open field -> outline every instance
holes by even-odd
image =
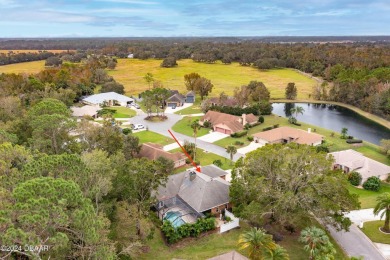
[[[13,73],[17,74],[21,73],[32,74],[37,73],[44,69],[44,67],[45,61],[34,61],[30,62],[26,62],[13,64],[8,65],[0,66],[0,73]]]
[[[312,88],[316,83],[316,81],[289,69],[282,69],[265,71],[261,71],[255,68],[240,66],[237,62],[230,65],[225,65],[219,62],[212,64],[198,63],[188,59],[184,60],[179,60],[177,68],[160,68],[162,60],[148,59],[150,60],[127,59],[118,59],[118,64],[115,70],[109,70],[108,73],[117,81],[125,86],[126,94],[133,95],[148,89],[148,85],[143,78],[145,74],[149,72],[154,75],[154,79],[162,82],[164,87],[172,89],[176,89],[184,93],[186,90],[184,84],[184,75],[194,72],[198,73],[202,76],[210,79],[214,86],[211,96],[216,96],[223,91],[231,96],[235,87],[239,87],[248,83],[253,80],[262,81],[269,89],[271,93],[271,98],[284,98],[285,86],[290,82],[295,82],[298,88],[298,98],[307,99],[309,94],[312,92]]]
[[[380,190],[377,192],[373,191],[365,190],[361,188],[353,187],[355,186],[350,185],[349,189],[350,193],[357,194],[359,195],[359,200],[361,203],[361,208],[364,209],[369,208],[373,208],[375,207],[377,203],[376,199],[379,195],[384,193],[386,192],[390,193],[390,184],[388,184],[383,182],[382,181]]]

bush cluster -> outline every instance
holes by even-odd
[[[362,143],[363,141],[359,139],[347,139],[346,142],[347,143],[349,144]]]
[[[252,142],[254,139],[254,137],[252,136],[248,136],[247,139],[248,141]]]
[[[361,184],[362,178],[361,174],[357,172],[354,172],[354,171],[350,173],[348,177],[349,182],[354,186],[359,186]]]
[[[247,135],[247,131],[245,130],[243,131],[242,131],[231,134],[231,137],[236,138],[241,137],[245,135]]]
[[[244,143],[240,141],[236,141],[235,144],[235,145],[240,146],[244,145]]]
[[[171,244],[178,242],[180,239],[188,237],[197,237],[203,232],[215,229],[216,225],[215,224],[215,218],[199,218],[196,223],[191,224],[187,223],[175,228],[170,221],[165,220],[161,228],[161,229],[168,243]]]
[[[381,184],[381,182],[379,178],[375,176],[371,176],[373,177],[369,177],[363,184],[363,188],[366,190],[379,191]]]
[[[249,106],[248,106],[244,108],[239,107],[223,106],[214,105],[209,108],[209,110],[216,111],[233,115],[240,116],[243,114],[251,114],[251,113],[257,116],[258,115],[270,115],[272,111],[272,105],[268,102],[262,102]]]
[[[214,160],[213,163],[215,165],[219,167],[221,167],[223,163],[222,162],[220,159],[216,159],[218,160]]]

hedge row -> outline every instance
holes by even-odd
[[[190,237],[196,237],[203,232],[215,229],[216,228],[215,219],[213,218],[199,218],[196,223],[191,224],[187,223],[175,228],[169,220],[165,220],[161,228],[162,231],[169,244],[175,243],[183,238]]]
[[[246,107],[244,108],[238,107],[224,106],[220,106],[214,105],[209,108],[209,110],[216,111],[233,115],[240,116],[243,114],[251,114],[251,113],[257,116],[258,115],[270,115],[272,111],[272,104],[268,102],[260,102],[262,103],[257,103],[251,106]]]
[[[231,134],[231,138],[232,137],[236,138],[241,137],[245,135],[247,135],[247,131],[245,130],[243,131],[242,131]]]
[[[363,141],[359,139],[347,139],[346,142],[347,143],[349,144],[362,143]]]

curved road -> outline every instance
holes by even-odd
[[[137,111],[138,115],[130,119],[130,122],[134,124],[142,124],[146,126],[149,130],[163,135],[168,137],[172,137],[171,136],[168,131],[169,129],[173,133],[178,140],[181,141],[188,140],[186,141],[194,142],[194,138],[175,132],[171,128],[175,123],[183,118],[183,116],[174,114],[164,114],[169,118],[163,122],[151,122],[144,120],[146,114]],[[210,143],[197,139],[197,147],[209,152],[219,155],[225,158],[230,159],[230,155],[226,153],[225,149],[221,147],[214,144]],[[243,157],[243,154],[237,153],[233,156],[233,161],[237,160],[241,157]]]

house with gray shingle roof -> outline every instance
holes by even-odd
[[[159,187],[156,192],[156,197],[159,201],[158,205],[159,217],[164,216],[169,212],[177,212],[182,216],[197,216],[191,218],[191,221],[184,221],[187,222],[195,222],[197,217],[199,217],[206,213],[218,216],[223,210],[231,207],[229,195],[229,191],[230,183],[220,177],[227,173],[226,172],[214,165],[210,165],[201,167],[201,173],[190,170],[169,176],[165,185]]]

